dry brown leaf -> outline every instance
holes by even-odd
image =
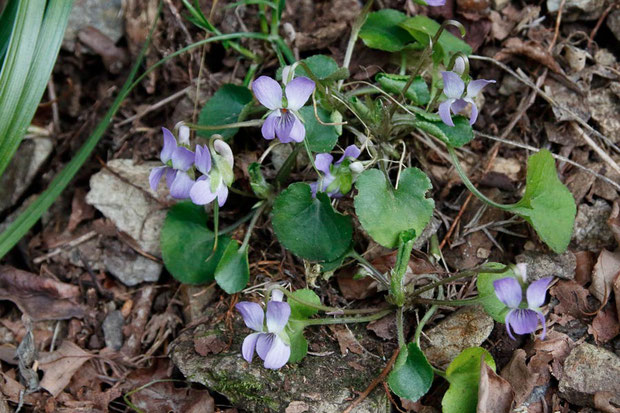
[[[540,43],[532,41],[524,41],[520,38],[512,37],[505,42],[501,51],[494,56],[495,59],[502,60],[513,54],[525,56],[547,67],[555,73],[564,74],[561,68],[547,49],[543,47]]]
[[[618,322],[617,313],[614,306],[606,306],[605,308],[598,312],[588,329],[588,333],[592,334],[597,342],[598,343],[606,343],[615,337],[620,333],[620,325]]]
[[[341,292],[344,298],[348,300],[361,300],[377,293],[377,282],[369,276],[364,277],[356,280],[351,272],[345,273],[343,272],[337,276],[337,281]]]
[[[202,356],[206,356],[209,354],[219,354],[227,347],[226,343],[221,340],[216,334],[212,334],[207,336],[195,338],[194,343],[194,348],[196,352]]]
[[[511,384],[515,394],[514,398],[516,405],[520,405],[525,401],[532,391],[538,379],[539,374],[531,372],[526,363],[526,352],[522,349],[517,349],[514,353],[512,358],[508,364],[504,367],[499,375]]]
[[[559,380],[563,372],[562,368],[565,360],[569,355],[575,344],[568,335],[553,330],[548,332],[548,334],[545,340],[537,340],[534,342],[533,349],[536,352],[532,359],[536,359],[538,354],[546,354],[550,355],[551,364],[550,371],[555,378]],[[538,362],[537,364],[541,365],[542,363]]]
[[[620,253],[616,252],[611,252],[607,250],[603,249],[600,254],[596,263],[593,269],[592,279],[592,283],[589,288],[590,292],[604,305],[611,294],[613,287],[613,282],[620,272]]]
[[[477,413],[510,413],[514,399],[514,392],[509,382],[496,374],[488,364],[481,360],[481,370],[479,383]]]
[[[106,35],[94,27],[88,26],[78,31],[78,39],[84,44],[89,47],[102,58],[103,63],[106,69],[111,73],[118,74],[128,62],[128,56],[126,51],[116,46],[114,42]]]
[[[0,300],[9,300],[16,304],[22,312],[28,314],[34,321],[67,319],[74,318],[83,318],[87,311],[85,307],[73,301],[80,295],[79,287],[70,284],[64,283],[40,276],[8,266],[0,266]]]
[[[85,189],[80,188],[76,190],[72,200],[71,213],[67,227],[67,232],[73,232],[78,226],[81,222],[94,218],[95,214],[95,209],[91,205],[87,204],[85,199],[86,193]]]
[[[612,211],[607,222],[616,240],[616,241],[620,246],[620,200],[616,200],[613,202]]]
[[[65,340],[59,348],[54,352],[42,354],[38,360],[40,369],[44,371],[44,376],[40,383],[42,387],[51,393],[54,397],[58,396],[69,383],[76,371],[81,368],[84,363],[94,356],[92,354],[84,350],[72,342]]]
[[[559,300],[559,304],[553,308],[553,312],[561,316],[564,315],[569,315],[575,318],[583,318],[588,311],[589,311],[587,298],[589,294],[588,290],[572,280],[558,282],[555,286],[550,289],[550,294]]]
[[[593,267],[594,265],[594,258],[592,252],[588,251],[578,251],[574,253],[576,259],[576,264],[575,275],[574,280],[581,285],[584,286],[591,281]]]
[[[356,354],[362,354],[364,350],[360,344],[346,325],[333,325],[329,327],[334,333],[338,341],[340,349],[342,355],[346,355],[350,351]]]
[[[616,407],[611,404],[611,400],[616,396],[611,392],[596,392],[594,395],[594,404],[595,409],[605,413],[620,413],[620,408]]]
[[[378,320],[369,323],[366,328],[372,331],[379,337],[385,340],[391,340],[396,338],[395,318],[395,314],[390,314]]]
[[[619,273],[614,282],[613,289],[615,297],[615,301],[618,320],[620,320],[620,275]]]
[[[199,390],[191,388],[176,388],[172,382],[157,382],[134,393],[130,396],[132,403],[143,411],[150,412],[192,413],[211,413],[215,412],[215,402],[207,390]]]

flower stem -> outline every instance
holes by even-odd
[[[374,279],[382,283],[385,287],[389,289],[390,284],[385,275],[381,273],[370,263],[362,256],[358,253],[356,251],[352,250],[349,255],[351,257],[355,259],[365,267],[370,272]]]
[[[332,318],[311,319],[303,321],[305,326],[314,325],[330,325],[337,324],[358,323],[374,321],[382,318],[387,315],[393,311],[392,309],[387,309],[372,315],[359,317]]]
[[[307,307],[312,308],[329,313],[333,313],[346,315],[369,314],[375,314],[381,312],[386,310],[384,309],[371,308],[361,309],[342,309],[334,307],[326,306],[319,304],[312,303],[304,300],[296,296],[291,292],[284,288],[280,286],[276,285],[273,289],[277,289],[281,291],[291,300],[295,301],[300,304]]]
[[[401,348],[406,345],[406,342],[404,334],[404,306],[403,308],[402,306],[397,309],[396,314],[397,335],[398,339],[398,344],[399,348]]]
[[[435,313],[439,306],[437,305],[433,305],[425,314],[424,316],[419,322],[416,328],[414,335],[414,341],[420,348],[420,337],[423,329],[425,325],[430,319],[434,313]]]
[[[356,19],[352,26],[351,32],[346,49],[342,67],[349,69],[348,68],[352,57],[353,51],[359,35],[359,33],[366,20],[371,7],[373,3],[373,0],[368,0],[365,5],[361,12]],[[342,78],[338,83],[337,88],[339,90],[341,89],[344,81]]]
[[[270,206],[269,202],[264,201],[257,210],[251,220],[249,224],[242,244],[239,250],[244,250],[248,246],[251,235],[254,228],[258,219],[266,209]]]
[[[423,304],[441,305],[450,306],[463,306],[476,305],[481,302],[481,298],[479,296],[472,298],[468,299],[456,300],[440,300],[434,299],[414,298],[412,303]]]

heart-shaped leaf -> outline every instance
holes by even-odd
[[[316,78],[320,80],[336,80],[335,78],[342,70],[334,59],[328,56],[320,54],[316,54],[300,61],[306,64],[314,76]],[[306,70],[302,65],[297,65],[295,72],[295,76],[297,77],[301,76],[310,77]],[[277,70],[276,75],[277,79],[282,80],[282,69],[281,67]],[[344,69],[345,73],[346,69]]]
[[[313,106],[306,106],[300,109],[300,113],[304,119],[306,131],[306,136],[305,138],[311,151],[321,153],[326,153],[331,151],[337,143],[339,135],[338,130],[334,125],[322,125],[316,118]],[[319,117],[324,123],[328,123],[332,122],[329,111],[317,106],[317,113]]]
[[[224,252],[215,271],[215,280],[220,287],[229,294],[238,292],[245,288],[249,280],[249,273],[248,252],[247,248],[240,249],[236,241],[231,241]]]
[[[274,203],[272,221],[274,230],[279,240],[284,246],[295,254],[308,260],[325,261],[333,261],[345,253],[351,244],[353,227],[350,217],[340,214],[334,210],[327,195],[319,192],[315,198],[312,197],[310,186],[304,183],[296,183],[291,185],[278,196]]]
[[[303,332],[305,325],[304,321],[318,312],[317,309],[303,304],[290,298],[288,302],[291,308],[291,313],[289,321],[287,325],[287,333],[290,340],[291,350],[291,354],[289,358],[289,363],[296,363],[302,360],[307,353],[308,347],[308,343],[304,336]],[[318,296],[312,290],[306,289],[301,289],[293,292],[292,295],[302,301],[317,305],[321,304]]]
[[[168,212],[161,232],[160,243],[164,263],[168,271],[180,282],[190,284],[200,284],[213,281],[216,268],[227,246],[230,242],[230,238],[223,236],[219,237],[217,250],[213,253],[215,234],[207,228],[207,215],[202,207],[189,202],[182,202],[173,206]]]
[[[308,343],[306,339],[303,334],[305,325],[302,321],[293,320],[289,320],[286,327],[286,332],[289,338],[290,342],[291,352],[289,358],[289,363],[297,363],[301,361],[306,355],[308,350]]]
[[[293,319],[303,320],[315,315],[318,311],[316,308],[305,305],[293,299],[289,299],[288,301],[291,308],[291,313],[290,317]],[[304,289],[300,289],[293,292],[292,295],[302,301],[312,304],[317,305],[321,305],[320,298],[311,290],[306,288]]]
[[[480,302],[486,312],[497,322],[504,323],[506,315],[509,310],[496,296],[493,282],[496,280],[509,277],[515,277],[515,273],[511,267],[506,267],[506,271],[499,273],[488,273],[482,272],[478,274],[477,281],[477,286]],[[500,269],[505,267],[503,264],[490,262],[484,265],[490,269]]]
[[[426,192],[433,187],[429,179],[421,170],[414,168],[406,168],[401,174],[398,189],[394,189],[383,173],[376,169],[366,170],[358,179],[356,185],[359,194],[355,197],[355,209],[361,224],[374,240],[385,247],[392,248],[398,245],[398,238],[401,231],[413,230],[420,235],[431,218],[434,206],[434,201],[425,197]]]
[[[253,98],[252,94],[248,88],[232,84],[223,84],[207,102],[200,113],[198,124],[204,126],[211,126],[224,125],[238,122],[240,115],[247,104],[251,102]],[[199,131],[196,133],[201,137],[209,138],[214,134],[220,134],[224,139],[228,139],[232,137],[238,132],[238,128],[228,128],[215,130]]]
[[[543,149],[529,158],[528,163],[525,194],[521,200],[510,209],[510,211],[521,216],[532,225],[542,240],[556,253],[563,253],[567,248],[571,238],[576,214],[576,207],[574,199],[570,191],[562,184],[557,175],[554,159],[548,150]]]
[[[407,20],[407,16],[399,11],[391,9],[385,9],[369,14],[366,21],[362,27],[359,34],[365,45],[371,48],[392,52],[400,51],[415,40],[408,32],[399,26],[402,23]]]
[[[417,105],[426,105],[430,100],[430,93],[427,84],[421,76],[417,76],[409,87],[404,96],[409,99]],[[387,92],[399,95],[402,91],[411,76],[394,75],[396,74],[379,73],[375,78],[375,79],[381,86]]]
[[[388,383],[392,391],[398,396],[412,401],[416,401],[422,397],[430,388],[433,382],[434,374],[431,366],[425,356],[416,343],[411,343],[402,347],[393,368],[388,377]]]
[[[485,349],[478,347],[464,349],[452,362],[446,371],[446,378],[450,385],[442,400],[442,411],[445,413],[476,413],[478,398],[478,389],[482,360],[495,371],[495,363],[492,357]]]
[[[441,119],[434,120],[430,120],[431,116],[423,116],[417,113],[415,124],[416,127],[436,137],[453,147],[460,147],[470,142],[474,137],[472,126],[470,124],[468,119],[460,115],[452,117],[455,127],[452,127],[442,122]]]

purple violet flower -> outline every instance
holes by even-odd
[[[531,283],[528,287],[526,293],[527,308],[520,308],[522,301],[522,287],[518,280],[512,277],[509,277],[493,281],[495,293],[499,300],[510,309],[505,319],[506,328],[509,335],[513,340],[515,339],[511,331],[511,327],[516,334],[527,334],[535,332],[538,326],[539,319],[544,329],[540,338],[544,340],[546,333],[546,325],[544,316],[540,309],[545,300],[546,292],[553,278],[551,277],[546,277]],[[525,265],[518,265],[518,271],[520,276],[525,279]]]
[[[213,157],[207,145],[196,145],[195,165],[196,169],[204,175],[192,182],[191,188],[189,192],[189,196],[194,204],[201,205],[207,204],[217,199],[220,207],[225,204],[229,192],[228,187],[231,184],[234,177],[233,173],[234,159],[230,146],[222,140],[217,139],[213,143],[214,152]]]
[[[323,172],[324,176],[319,178],[319,180],[310,184],[314,198],[320,186],[323,192],[327,192],[329,197],[337,198],[341,197],[350,191],[352,182],[352,171],[359,173],[356,169],[358,169],[356,165],[346,163],[345,168],[341,168],[341,164],[346,160],[354,160],[358,158],[361,153],[360,149],[354,145],[350,145],[345,150],[343,154],[339,160],[333,163],[333,156],[328,153],[317,154],[315,158],[315,165],[318,170]]]
[[[242,347],[242,356],[247,362],[251,363],[255,351],[264,362],[264,367],[270,369],[278,369],[284,366],[288,362],[291,351],[288,338],[284,329],[292,312],[289,304],[282,301],[282,294],[276,294],[277,289],[272,295],[272,300],[268,302],[267,307],[266,316],[264,310],[258,303],[246,301],[237,303],[235,307],[241,314],[247,327],[257,332],[249,335],[245,338]],[[266,319],[266,329],[264,321],[265,317]]]
[[[261,76],[252,82],[252,89],[256,97],[260,103],[271,111],[267,117],[261,129],[262,134],[265,139],[271,140],[276,137],[283,143],[294,142],[302,142],[305,137],[305,128],[299,116],[296,112],[301,109],[315,89],[315,83],[310,79],[306,77],[297,77],[287,83],[285,87],[286,103],[283,103],[282,86],[272,78],[265,76]]]
[[[470,121],[470,125],[474,124],[478,116],[478,110],[473,98],[477,96],[480,91],[487,85],[491,83],[495,83],[495,80],[486,80],[482,79],[470,81],[467,87],[467,92],[464,97],[465,83],[458,74],[452,71],[441,72],[444,83],[444,93],[447,99],[439,105],[438,112],[443,122],[449,126],[454,126],[451,116],[451,112],[456,114],[464,110],[469,102],[472,106]]]
[[[431,6],[436,7],[445,5],[446,1],[447,0],[425,0],[428,6]]]
[[[152,190],[156,191],[160,181],[165,174],[167,186],[169,187],[171,196],[178,199],[184,199],[189,197],[189,193],[193,180],[188,176],[187,171],[191,168],[195,158],[194,153],[185,147],[178,144],[176,139],[172,133],[166,128],[162,128],[164,136],[164,144],[160,155],[160,159],[164,165],[153,169],[150,174],[149,179],[150,186]],[[179,134],[182,141],[185,135],[185,131],[180,130]]]

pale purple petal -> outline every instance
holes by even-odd
[[[499,300],[503,303],[508,307],[512,309],[516,309],[520,305],[522,298],[522,290],[521,286],[517,280],[511,277],[508,277],[493,281],[493,285],[495,290],[495,293]]]
[[[452,71],[460,75],[462,75],[465,69],[465,63],[464,59],[460,56],[455,59],[454,64]],[[445,4],[445,0],[440,0],[442,4],[439,5],[441,5]]]
[[[462,99],[470,103],[471,103],[471,113],[469,122],[471,126],[472,125],[476,122],[478,115],[478,110],[477,106],[473,100],[469,98]]]
[[[229,192],[228,187],[224,184],[220,184],[216,192],[218,201],[218,205],[221,207],[224,205],[227,199]]]
[[[322,172],[326,175],[330,174],[330,167],[333,161],[333,157],[331,154],[325,153],[320,153],[322,154],[317,154],[315,158],[315,165],[318,170]]]
[[[543,328],[543,331],[541,336],[541,340],[544,340],[545,338],[547,329],[546,328],[546,322],[544,316],[541,311],[536,311],[537,317],[539,318]]]
[[[527,264],[525,263],[519,263],[517,264],[516,265],[516,272],[523,282],[524,283],[526,283],[527,279]]]
[[[290,111],[284,110],[280,110],[281,116],[277,120],[275,124],[275,133],[279,140],[283,143],[288,143],[292,141],[292,138],[290,137],[291,131],[295,122],[296,118]]]
[[[265,333],[252,333],[245,338],[242,345],[242,355],[245,360],[249,363],[252,361],[258,339],[260,335]]]
[[[344,161],[347,158],[357,159],[361,153],[361,150],[355,145],[351,145],[344,149],[345,150],[342,156],[336,163],[336,165],[338,165]]]
[[[291,140],[292,140],[299,143],[303,141],[305,137],[306,132],[304,124],[301,121],[297,116],[293,115],[294,117],[294,123],[289,136]]]
[[[530,284],[526,292],[528,307],[533,309],[540,307],[544,304],[547,289],[549,285],[553,279],[553,277],[545,277]]]
[[[445,5],[446,1],[447,0],[426,0],[427,4],[430,6],[436,7]]]
[[[211,191],[210,187],[211,183],[210,179],[202,176],[199,180],[194,183],[189,192],[189,196],[193,203],[197,205],[205,205],[211,202],[215,199],[217,195]]]
[[[457,113],[461,112],[467,107],[468,103],[465,99],[457,99],[452,103],[451,108],[452,112],[456,114]]]
[[[259,356],[263,360],[265,360],[274,342],[276,335],[269,333],[264,333],[260,335],[257,341],[256,350]]]
[[[170,188],[170,194],[173,198],[180,199],[186,199],[190,197],[190,192],[192,187],[196,182],[192,179],[184,172],[179,171],[176,176]]]
[[[271,301],[282,302],[283,300],[284,294],[281,290],[275,289],[271,291]]]
[[[284,366],[288,361],[290,357],[290,348],[281,338],[276,336],[270,349],[264,360],[264,367],[268,369],[278,369]]]
[[[287,108],[291,110],[298,110],[302,108],[313,92],[315,88],[315,82],[306,77],[297,77],[287,84],[285,88],[285,93],[287,100]]]
[[[451,110],[451,106],[455,99],[448,99],[440,104],[438,108],[438,112],[443,122],[444,123],[449,126],[454,126],[454,124],[452,120],[450,110]]]
[[[292,66],[290,65],[286,66],[282,69],[282,82],[285,86],[287,84],[289,79],[289,75],[291,74],[291,70]]]
[[[538,316],[536,312],[528,309],[516,309],[512,314],[510,318],[510,324],[514,332],[521,335],[526,334],[532,333],[536,331],[538,324]]]
[[[467,87],[467,93],[466,97],[471,98],[473,98],[478,95],[478,94],[483,88],[489,84],[495,83],[495,80],[489,80],[480,79],[476,80],[470,81]]]
[[[263,330],[264,312],[262,308],[258,303],[252,302],[243,301],[236,304],[235,307],[241,314],[247,327],[255,331],[261,332]]]
[[[463,81],[458,74],[451,71],[441,71],[444,83],[444,87],[443,91],[446,96],[450,99],[456,99],[460,98],[463,94],[465,86]]]
[[[279,111],[275,111],[268,115],[263,124],[261,130],[263,137],[268,140],[273,140],[275,137],[275,128],[278,121],[280,117]]]
[[[174,181],[178,172],[177,170],[168,167],[166,171],[166,183],[169,189],[171,188]]]
[[[288,321],[291,311],[290,305],[286,302],[270,301],[267,305],[266,320],[267,328],[268,332],[273,333],[279,333],[286,325]]]
[[[212,164],[211,155],[209,149],[206,145],[202,146],[203,145],[196,145],[195,161],[195,165],[198,170],[199,171],[204,174],[208,174],[211,169]]]
[[[167,163],[172,157],[173,152],[177,145],[176,140],[171,132],[166,128],[162,127],[164,138],[164,142],[162,150],[160,156],[160,158],[163,163]]]
[[[173,168],[182,171],[186,171],[193,165],[195,160],[195,156],[193,152],[188,149],[184,147],[178,147],[173,151],[172,158],[172,162]]]
[[[507,332],[509,336],[512,340],[516,340],[516,339],[512,333],[511,328],[511,323],[514,313],[518,310],[512,309],[514,310],[509,311],[506,316],[505,319],[505,324]]]
[[[189,127],[183,125],[179,127],[178,133],[179,143],[184,145],[188,145],[189,147],[190,141],[190,131]]]
[[[152,169],[149,178],[149,182],[150,186],[153,191],[156,191],[160,181],[162,179],[163,175],[166,171],[167,167],[165,166],[161,166]]]
[[[215,151],[229,164],[231,168],[234,166],[234,158],[231,147],[227,143],[222,140],[216,139],[213,144]]]
[[[252,82],[252,89],[256,97],[261,104],[271,110],[274,110],[282,107],[282,89],[279,83],[270,77],[265,76],[261,76]]]
[[[309,185],[311,189],[312,197],[315,198],[318,190],[318,182],[313,182],[309,184]]]

